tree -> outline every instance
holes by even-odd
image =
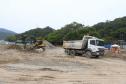
[[[8,37],[4,40],[11,42],[15,42],[17,39],[15,35],[13,35]]]
[[[72,22],[73,23],[68,24],[61,28],[61,29],[57,30],[52,33],[51,33],[48,35],[47,40],[51,42],[63,42],[64,39],[68,39],[68,38],[74,39],[75,37],[72,37],[74,35],[75,32],[78,32],[78,30],[83,29],[84,28],[84,25],[76,22]],[[68,37],[67,37],[68,34]],[[71,34],[72,34],[72,35]],[[70,37],[71,36],[71,37]]]

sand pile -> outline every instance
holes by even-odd
[[[46,44],[46,47],[49,48],[56,48],[56,46],[55,46],[46,40],[44,40],[44,44]]]

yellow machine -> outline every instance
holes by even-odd
[[[34,47],[36,49],[42,48],[44,52],[45,50],[46,45],[44,44],[42,40],[39,40],[35,42]]]

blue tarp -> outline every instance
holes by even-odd
[[[113,44],[105,44],[104,47],[110,49],[112,45]]]

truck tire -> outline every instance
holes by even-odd
[[[74,50],[70,50],[70,54],[71,56],[75,56],[76,55],[76,51]]]
[[[92,58],[92,56],[91,51],[87,51],[85,55],[87,58]]]
[[[65,50],[67,55],[70,55],[70,51],[71,50],[67,49]]]
[[[98,55],[96,56],[95,57],[95,58],[99,58],[101,56]]]
[[[65,53],[67,53],[67,49],[65,49]]]

